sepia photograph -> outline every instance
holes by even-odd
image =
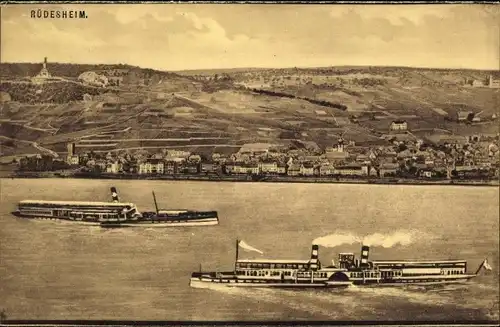
[[[454,325],[499,325],[499,296],[500,48],[500,5],[493,3],[400,4],[396,3],[282,3],[204,2],[71,3],[6,1],[0,7],[0,325],[157,324],[211,324]]]

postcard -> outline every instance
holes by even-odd
[[[499,321],[499,211],[500,7],[492,4],[358,4],[198,3],[11,3],[1,4],[0,119],[0,316],[2,324],[203,324],[333,324],[497,325]]]

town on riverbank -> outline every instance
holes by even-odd
[[[68,143],[66,160],[46,155],[27,156],[16,161],[15,170],[8,176],[15,177],[62,177],[120,179],[150,179],[173,180],[280,182],[335,183],[417,184],[498,185],[499,176],[498,135],[463,139],[451,139],[435,144],[420,140],[414,141],[410,139],[400,140],[394,137],[390,145],[368,146],[358,146],[353,142],[346,142],[341,138],[332,146],[322,151],[315,146],[287,147],[278,144],[258,143],[250,143],[242,145],[235,153],[227,154],[214,152],[209,155],[187,151],[166,149],[151,152],[141,149],[134,151],[127,150],[103,153],[90,151],[82,151],[76,153],[75,143]]]

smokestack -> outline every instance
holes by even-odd
[[[118,196],[117,189],[115,187],[111,187],[110,191],[111,189],[112,202],[116,203],[119,202],[119,198]]]
[[[360,265],[362,266],[366,266],[368,265],[369,251],[369,246],[363,245],[361,249],[361,260]]]
[[[310,269],[314,271],[318,270],[318,264],[319,264],[318,260],[318,256],[319,246],[317,245],[312,245],[311,257],[310,264]]]
[[[43,69],[44,67],[46,70],[47,61],[47,57],[44,57]]]

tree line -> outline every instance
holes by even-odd
[[[255,93],[269,95],[273,96],[291,98],[304,100],[317,105],[343,110],[343,111],[347,110],[347,106],[346,106],[342,104],[330,102],[330,101],[314,99],[306,97],[300,97],[290,94],[281,92],[252,88],[251,91]]]

